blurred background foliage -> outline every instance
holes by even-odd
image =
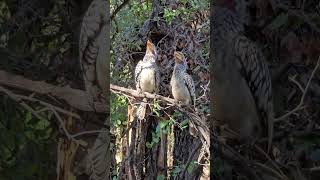
[[[49,0],[45,1],[39,0],[4,0],[0,2],[0,70],[4,70],[34,80],[46,81],[55,85],[62,86],[68,85],[72,87],[81,89],[83,86],[77,54],[77,46],[79,27],[82,15],[91,1],[82,0],[78,1],[68,0]],[[58,140],[61,135],[57,121],[50,112],[43,108],[38,102],[28,103],[31,108],[35,110],[39,117],[35,117],[31,112],[26,109],[19,100],[15,101],[1,90],[0,93],[0,180],[31,180],[38,179],[44,180],[55,179],[57,172],[57,148]],[[23,95],[33,97],[31,93],[21,91],[14,89],[10,89],[13,93],[18,92]],[[52,98],[47,100],[60,105],[58,100]]]
[[[55,147],[57,134],[50,124],[51,115],[46,113],[48,119],[41,119],[33,118],[30,112],[23,110],[15,103],[6,97],[1,96],[0,127],[0,139],[1,143],[0,150],[0,179],[42,179],[52,179],[55,175],[55,169],[56,165],[55,160]]]

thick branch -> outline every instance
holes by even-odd
[[[200,135],[200,139],[205,147],[208,153],[210,152],[209,150],[210,138],[209,129],[206,123],[206,120],[202,118],[196,113],[194,109],[189,108],[187,109],[191,111],[190,112],[185,109],[180,107],[175,101],[174,99],[155,94],[144,92],[139,93],[139,92],[135,90],[122,87],[116,85],[110,84],[110,90],[116,92],[114,93],[118,93],[126,95],[137,98],[141,98],[158,99],[163,101],[169,104],[172,104],[176,106],[181,112],[186,113],[186,114],[192,121],[192,122]]]
[[[171,98],[165,97],[160,95],[148,93],[149,92],[142,92],[140,93],[136,90],[126,88],[111,84],[110,85],[110,89],[114,91],[122,93],[138,98],[142,98],[157,99],[164,101],[171,104],[175,104],[175,100]]]
[[[0,84],[10,87],[16,88],[33,92],[40,94],[45,94],[43,95],[49,94],[66,101],[69,105],[77,109],[84,111],[93,111],[102,113],[107,112],[107,108],[106,104],[97,102],[93,102],[93,98],[84,91],[76,89],[73,89],[69,87],[60,87],[49,84],[45,82],[39,81],[35,81],[27,79],[21,76],[15,75],[5,71],[0,70]]]

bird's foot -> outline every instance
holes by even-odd
[[[173,101],[176,102],[174,103],[178,105],[177,106],[181,108],[183,104],[182,101],[177,100]]]

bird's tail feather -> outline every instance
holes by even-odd
[[[146,110],[146,105],[148,104],[145,103],[146,99],[145,97],[139,106],[137,110],[137,115],[138,119],[143,120],[145,118]]]
[[[273,116],[273,112],[272,115],[268,123],[268,141],[267,152],[269,153],[272,148],[272,144],[274,133],[274,126],[273,122],[274,122]]]

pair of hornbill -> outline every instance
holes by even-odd
[[[244,35],[244,27],[233,12],[227,8],[216,6],[215,11],[211,43],[214,50],[213,59],[212,84],[213,98],[211,102],[213,109],[213,117],[219,122],[227,126],[230,131],[226,131],[228,135],[234,138],[246,141],[255,141],[263,135],[268,135],[268,150],[270,150],[273,134],[273,103],[271,81],[269,70],[262,52],[258,46]],[[195,104],[195,90],[193,80],[186,72],[187,64],[184,55],[180,52],[174,52],[175,65],[170,84],[173,96],[177,101],[181,101],[185,104]],[[143,60],[139,62],[136,68],[135,75],[136,88],[140,91],[153,92],[157,92],[160,78],[160,73],[156,64],[157,52],[155,46],[148,41],[146,54]]]
[[[228,128],[236,132],[235,136],[245,140],[259,137],[263,134],[268,134],[270,147],[273,134],[273,110],[271,80],[268,68],[265,62],[263,54],[256,44],[248,39],[244,34],[244,26],[232,10],[224,7],[215,6],[214,9],[211,38],[211,47],[215,51],[211,56],[213,66],[211,84],[213,95],[212,104],[213,110],[213,116],[216,120],[220,121],[228,126]],[[84,75],[85,85],[88,92],[92,95],[94,99],[99,99],[98,91],[107,92],[107,81],[108,68],[106,58],[108,49],[106,37],[108,30],[108,18],[105,13],[106,1],[102,0],[95,0],[92,4],[83,20],[83,26],[81,31],[80,46],[80,61]],[[158,93],[160,81],[160,70],[156,64],[157,56],[157,50],[154,44],[149,41],[147,44],[146,56],[137,64],[135,72],[135,81],[137,90],[143,92]],[[173,97],[184,104],[195,106],[195,88],[191,76],[186,73],[187,65],[186,59],[181,52],[174,52],[175,65],[170,84]],[[141,115],[143,119],[143,109]]]
[[[135,79],[136,89],[140,92],[158,93],[160,84],[160,70],[157,65],[156,62],[158,54],[157,55],[157,50],[154,44],[148,39],[146,49],[146,53],[143,59],[139,61],[135,69]],[[195,89],[194,82],[190,75],[186,73],[187,67],[187,63],[185,58],[182,52],[175,51],[174,54],[175,64],[170,83],[171,87],[171,91],[173,96],[176,101],[184,105],[191,105],[195,106]],[[138,119],[143,119],[145,115],[146,106],[143,102],[138,109],[137,113]]]

